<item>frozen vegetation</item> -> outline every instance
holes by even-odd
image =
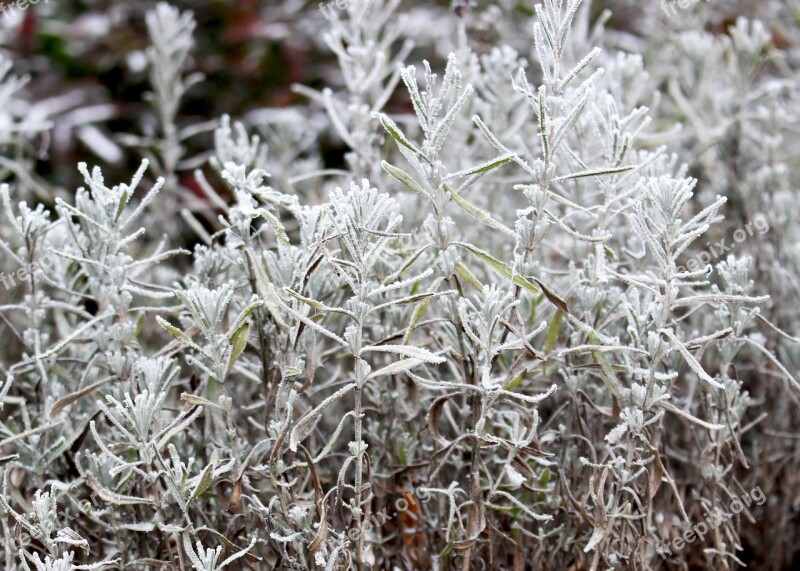
[[[222,28],[205,16],[206,4],[89,3],[84,15],[57,0],[8,9],[0,61],[0,559],[7,570],[68,571],[83,569],[367,569],[506,570],[791,569],[799,544],[800,466],[800,195],[800,1],[742,2],[564,0],[431,3],[355,0],[231,3],[251,41],[281,43],[315,78],[243,108],[220,109],[237,87],[213,82],[226,69],[211,51]],[[121,21],[140,30],[140,42],[121,34],[122,66],[147,84],[130,123],[114,123],[127,112],[89,85],[43,88],[37,77],[106,42]],[[12,31],[33,21],[50,45],[75,45],[33,54]],[[292,69],[255,66],[249,73],[290,74]]]

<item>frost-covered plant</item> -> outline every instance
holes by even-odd
[[[455,2],[444,32],[454,52],[420,59],[412,48],[414,12],[404,13],[400,3],[363,0],[328,13],[324,38],[342,74],[339,90],[296,87],[328,116],[304,135],[297,109],[272,111],[260,137],[226,115],[217,122],[207,168],[193,173],[202,199],[176,203],[177,173],[190,167],[181,144],[203,126],[178,128],[180,101],[195,76],[184,77],[195,25],[192,15],[161,3],[148,14],[150,76],[160,129],[136,144],[149,156],[128,182],[109,186],[100,168],[77,166],[86,186],[50,205],[19,202],[21,183],[1,187],[0,247],[14,266],[14,288],[0,306],[5,345],[0,352],[0,451],[3,558],[7,568],[70,570],[158,566],[179,569],[575,569],[736,568],[747,561],[776,567],[786,557],[759,551],[753,523],[771,517],[792,534],[787,507],[798,492],[791,477],[794,438],[798,401],[796,311],[797,235],[791,189],[796,177],[782,141],[796,142],[797,52],[778,50],[763,24],[741,18],[721,37],[697,29],[637,43],[614,29],[583,0],[547,0],[522,12],[507,1],[480,16],[471,2]],[[313,139],[322,131],[336,134],[347,147],[344,168],[325,168]],[[728,515],[731,500],[766,482],[761,472],[785,477],[761,504]],[[156,234],[177,210],[199,240],[187,250]],[[680,551],[665,554],[664,544],[710,516],[722,522]],[[771,229],[728,251],[713,250],[764,212]],[[489,49],[472,35],[488,24],[501,36]],[[675,27],[713,9],[704,4],[668,23]],[[672,66],[650,65],[649,58],[660,48]],[[156,166],[156,182],[146,180],[149,164]]]

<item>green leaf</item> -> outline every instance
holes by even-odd
[[[407,465],[407,448],[405,442],[401,440],[397,443],[396,447],[396,451],[400,460],[403,465]]]
[[[522,372],[513,379],[506,385],[502,388],[507,391],[511,391],[517,388],[527,376],[527,370],[523,370]]]
[[[562,176],[556,178],[551,182],[558,182],[572,179],[605,175],[616,174],[633,170],[636,166],[627,166],[621,167],[600,169],[583,171]]]
[[[395,123],[386,115],[382,113],[375,114],[384,128],[395,140],[399,144],[409,149],[417,155],[424,156],[421,151],[414,146],[406,137]]]
[[[430,305],[430,301],[425,301],[417,305],[412,314],[411,319],[403,340],[404,343],[408,343],[408,341],[414,330],[417,324],[421,319],[424,315],[428,309]]]
[[[118,221],[128,202],[128,192],[126,189],[122,194],[119,201],[117,211],[115,217],[115,222]]]
[[[539,478],[539,483],[542,488],[547,488],[551,478],[552,473],[550,472],[549,468],[545,467],[541,474]],[[539,497],[540,501],[546,501],[546,493],[542,492]]]
[[[248,261],[253,271],[255,278],[256,291],[264,302],[274,322],[283,329],[287,327],[282,319],[278,305],[275,299],[277,295],[269,279],[263,262],[256,259],[255,254],[248,250],[246,252]]]
[[[563,322],[564,312],[558,310],[549,324],[545,342],[545,356],[548,357],[553,350],[556,344],[562,322]],[[547,370],[547,366],[546,362],[543,366],[543,374],[546,374]]]
[[[450,195],[458,206],[481,223],[491,228],[502,232],[510,236],[515,236],[514,232],[502,223],[496,220],[487,212],[474,205],[467,201],[457,193],[447,184],[443,183],[444,188]]]
[[[227,334],[229,341],[238,330],[255,310],[264,305],[264,302],[254,295],[251,302],[237,317]]]
[[[480,165],[448,175],[444,180],[484,173],[492,170],[510,161],[512,161],[518,157],[518,155],[514,153],[509,153],[500,156]]]
[[[336,313],[345,315],[357,322],[358,320],[356,315],[346,310],[328,306],[322,303],[307,297],[303,296],[300,294],[287,287],[283,290],[290,295],[310,306],[317,311],[325,313]]]
[[[564,315],[563,311],[557,311],[548,327],[545,343],[545,355],[549,355],[555,346],[563,319]]]
[[[227,368],[226,375],[229,374],[238,358],[243,352],[245,350],[250,331],[250,323],[245,321],[231,336],[230,343],[233,347],[229,363]]]
[[[496,273],[505,279],[511,280],[514,284],[527,290],[533,293],[539,293],[540,291],[537,287],[521,275],[513,271],[509,266],[495,258],[486,252],[470,244],[458,242],[453,243],[465,248],[482,260]]]
[[[213,463],[207,466],[203,472],[195,488],[192,492],[190,499],[190,501],[197,498],[209,488],[213,480],[213,471],[215,467]]]
[[[539,478],[539,482],[541,486],[547,486],[549,483],[551,477],[551,473],[549,469],[550,468],[545,467],[541,474]]]
[[[415,180],[407,173],[401,169],[392,165],[386,161],[382,161],[381,165],[384,171],[412,191],[421,195],[431,202],[433,201],[432,196]]]
[[[455,269],[459,276],[476,289],[477,291],[482,292],[484,287],[482,283],[477,279],[468,267],[461,262],[459,262]]]
[[[145,313],[142,313],[137,320],[133,335],[133,340],[138,340],[139,336],[141,333],[145,320]]]
[[[453,549],[454,545],[454,541],[449,541],[445,547],[441,552],[438,559],[442,559],[448,556]]]
[[[172,325],[161,317],[157,316],[156,320],[159,325],[184,345],[197,351],[205,355],[205,352],[182,331]]]

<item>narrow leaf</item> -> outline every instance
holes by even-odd
[[[85,387],[82,389],[60,398],[56,401],[50,411],[49,416],[51,418],[64,408],[73,402],[101,387],[110,381],[114,377],[109,377],[107,378]]]
[[[417,324],[421,319],[427,311],[430,305],[430,301],[424,301],[424,302],[416,306],[410,320],[409,325],[404,336],[403,342],[407,344]]]
[[[537,285],[539,285],[548,301],[558,308],[559,311],[565,313],[569,313],[567,305],[565,301],[548,287],[539,280],[535,278],[534,279]]]
[[[519,156],[514,153],[508,153],[495,158],[483,164],[448,175],[444,180],[484,173],[492,170],[500,166],[517,158]]]
[[[210,463],[204,470],[197,484],[191,494],[190,500],[193,500],[197,498],[209,488],[213,480],[213,472],[215,468],[214,463]]]
[[[583,171],[562,176],[553,179],[553,182],[559,182],[567,180],[588,177],[616,174],[633,170],[636,166],[627,166],[623,167],[608,168]]]
[[[381,165],[384,171],[412,191],[424,197],[429,201],[433,202],[431,195],[410,175],[401,169],[392,165],[386,161],[382,161]]]
[[[305,303],[317,311],[325,313],[336,313],[348,316],[355,321],[359,321],[356,315],[346,310],[328,306],[322,303],[307,297],[303,296],[300,294],[287,287],[283,290],[293,297]]]
[[[278,306],[275,300],[277,294],[269,279],[263,263],[256,259],[255,255],[248,249],[246,253],[248,261],[253,272],[257,292],[264,302],[274,322],[280,327],[285,328],[286,326],[282,319]]]
[[[514,232],[509,228],[495,219],[487,212],[474,205],[466,200],[453,190],[448,184],[444,183],[443,185],[445,189],[457,205],[471,216],[483,224],[491,228],[502,232],[510,236],[515,236]]]
[[[514,284],[527,290],[533,293],[539,293],[539,289],[527,279],[513,271],[509,266],[482,250],[470,244],[458,242],[453,243],[465,248],[471,252],[483,261],[496,273],[505,279],[511,280]]]
[[[245,322],[235,331],[231,337],[230,342],[232,346],[232,350],[226,374],[229,374],[239,357],[245,350],[251,327],[249,322]]]
[[[468,267],[461,262],[456,265],[456,273],[463,279],[468,283],[474,287],[477,291],[482,292],[484,287],[482,283],[477,279]]]
[[[297,451],[298,444],[308,435],[323,411],[329,406],[357,387],[355,383],[350,383],[337,391],[328,397],[316,407],[307,413],[297,422],[290,435],[290,448],[293,452]]]
[[[187,336],[184,332],[172,325],[164,319],[159,316],[156,316],[156,320],[159,325],[184,345],[197,351],[204,354],[203,350]]]
[[[94,493],[105,502],[117,505],[129,505],[154,504],[154,500],[118,494],[105,488],[96,480],[92,474],[87,472],[85,477],[87,483]]]
[[[373,379],[379,377],[406,373],[411,369],[423,364],[427,361],[417,358],[409,358],[400,360],[371,373],[367,378],[367,380]]]
[[[422,156],[424,156],[421,151],[414,146],[406,137],[393,120],[392,120],[386,115],[382,113],[375,114],[384,128],[395,140],[399,144],[407,148],[416,154]]]
[[[368,352],[385,352],[403,355],[421,360],[429,363],[436,364],[444,363],[446,359],[425,349],[408,345],[370,345],[362,349],[362,354]]]
[[[558,310],[550,323],[548,329],[545,342],[545,354],[549,356],[556,344],[562,321],[564,316],[564,312]]]

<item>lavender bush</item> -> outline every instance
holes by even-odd
[[[293,30],[327,53],[320,83],[292,85],[292,105],[257,106],[241,117],[198,117],[186,103],[211,96],[193,55],[210,32],[189,9],[165,4],[118,8],[137,21],[149,44],[124,56],[148,84],[136,122],[115,133],[113,105],[100,101],[83,108],[74,94],[36,100],[30,58],[0,58],[1,223],[0,354],[0,554],[7,569],[44,570],[111,569],[588,569],[791,569],[797,551],[800,276],[800,202],[796,201],[800,95],[800,2],[676,3],[574,0],[407,6],[396,0],[357,0],[316,5],[299,0],[263,7],[283,33]],[[55,29],[68,8],[49,2],[41,7],[43,26]],[[77,167],[64,159],[73,136],[87,148]],[[61,183],[80,178],[77,191]]]

